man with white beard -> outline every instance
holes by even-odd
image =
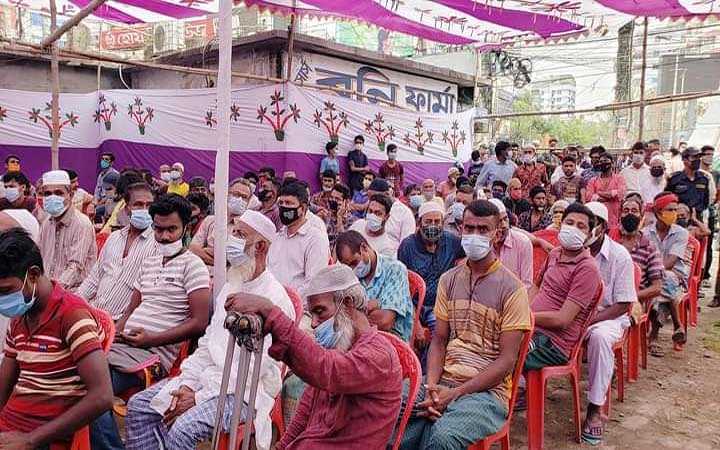
[[[168,448],[176,450],[195,449],[199,443],[210,438],[212,434],[224,365],[228,333],[223,324],[226,316],[224,305],[229,295],[236,293],[263,295],[270,299],[273,305],[293,323],[295,316],[293,305],[284,288],[266,268],[266,259],[270,245],[276,234],[275,227],[271,220],[259,212],[247,210],[236,222],[227,243],[227,258],[231,265],[228,274],[228,281],[215,300],[213,317],[198,345],[198,349],[182,363],[181,373],[178,377],[160,382],[132,397],[128,404],[128,414],[125,421],[127,433],[126,449],[153,449]],[[254,425],[257,449],[266,449],[270,447],[272,433],[270,415],[274,400],[281,390],[281,364],[266,355],[274,339],[269,335],[265,337],[256,404],[257,413]],[[239,353],[236,352],[232,366],[223,420],[224,431],[229,431],[234,399],[234,391]]]
[[[284,363],[307,384],[291,422],[275,449],[292,449],[364,448],[371,449],[385,448],[399,414],[402,388],[402,375],[398,355],[388,340],[369,324],[366,314],[368,300],[357,278],[349,267],[338,264],[323,268],[310,279],[304,290],[315,333],[314,339],[296,327],[291,319],[266,297],[243,292],[229,297],[225,308],[230,311],[258,314],[264,319],[264,331],[273,335],[273,344],[269,351],[270,356]]]

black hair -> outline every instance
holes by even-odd
[[[647,148],[646,144],[641,141],[637,141],[639,142],[634,143],[632,147],[631,146],[631,151],[639,150],[643,150],[643,151]]]
[[[496,156],[500,155],[501,152],[506,151],[510,148],[510,143],[506,141],[500,141],[499,140],[495,146],[495,154]]]
[[[326,152],[337,147],[337,143],[338,142],[330,141],[326,143],[325,148]]]
[[[393,144],[389,144],[386,148],[386,152],[396,151],[397,149],[397,145]]]
[[[78,178],[78,174],[75,170],[71,169],[63,169],[68,175],[68,176],[71,181],[76,179]]]
[[[130,198],[126,196],[129,186],[140,184],[145,184],[145,179],[140,173],[133,170],[129,170],[123,172],[120,176],[116,185],[116,194],[117,198],[121,197],[126,199],[126,202]]]
[[[111,152],[102,152],[100,156],[101,160],[104,156],[109,156],[112,163],[113,162],[115,161],[115,157],[113,153]]]
[[[511,148],[519,148],[519,144],[516,142],[512,142],[510,145]]]
[[[268,166],[260,168],[258,172],[261,173],[265,172],[266,173],[272,178],[274,178],[276,177],[276,173],[274,169],[274,168]]]
[[[529,199],[531,199],[531,200],[536,196],[541,193],[546,194],[546,190],[541,186],[534,186],[529,192]]]
[[[557,143],[558,141],[558,139],[553,137],[551,137],[548,141],[549,143],[553,142]]]
[[[410,184],[406,186],[405,187],[403,192],[405,197],[409,197],[411,194],[411,193],[413,190],[418,188],[418,185],[416,184]]]
[[[329,169],[322,172],[322,178],[329,178],[336,179],[336,173],[332,170]]]
[[[647,141],[647,144],[660,144],[660,140],[658,139],[651,139]]]
[[[244,178],[248,180],[257,185],[258,181],[259,183],[259,178],[257,174],[255,172],[249,171],[243,175],[243,179]]]
[[[295,180],[290,180],[292,181],[285,182],[280,189],[279,196],[291,196],[296,197],[301,205],[306,205],[308,202],[308,195],[306,185],[299,181]]]
[[[363,244],[369,246],[367,241],[358,231],[350,230],[339,234],[336,239],[335,248],[337,255],[341,254],[343,248],[348,248],[354,253],[359,252]]]
[[[368,175],[371,175],[373,178],[373,180],[378,177],[377,176],[372,170],[367,170],[363,172],[363,178]]]
[[[190,204],[198,207],[202,214],[207,214],[209,207],[210,203],[209,199],[206,194],[198,193],[192,193],[188,195],[187,199]]]
[[[590,149],[589,154],[591,155],[596,153],[601,154],[606,152],[606,149],[601,145],[597,145],[599,146],[594,146]]]
[[[469,212],[476,217],[486,217],[493,216],[499,218],[500,211],[499,211],[498,207],[491,202],[487,200],[474,200],[466,207],[463,216]]]
[[[570,156],[565,156],[562,160],[562,164],[564,164],[566,162],[571,162],[575,164],[576,163],[576,159],[574,157]]]
[[[480,158],[480,154],[479,150],[473,150],[471,153],[471,159],[474,160],[478,159]]]
[[[342,194],[343,199],[347,200],[350,199],[350,194],[351,194],[350,190],[348,186],[342,183],[337,183],[333,186],[333,190],[334,190]]]
[[[20,159],[17,155],[13,154],[9,154],[4,160],[5,164],[8,164],[11,158],[12,159],[17,159],[19,162],[20,160]]]
[[[193,176],[188,182],[188,184],[190,188],[197,187],[203,187],[208,188],[209,186],[208,182],[204,177],[200,176]]]
[[[44,273],[43,260],[39,248],[26,231],[21,228],[12,228],[0,233],[0,252],[3,256],[0,260],[0,278],[14,277],[24,279],[30,267],[36,266]]]
[[[369,202],[375,202],[380,203],[386,211],[386,215],[389,216],[393,203],[391,199],[388,196],[380,194],[375,194],[370,197]]]
[[[358,135],[353,139],[353,143],[355,143],[359,141],[363,143],[364,145],[365,140],[363,135]]]
[[[595,216],[592,211],[583,204],[578,202],[574,202],[569,205],[563,212],[562,221],[571,213],[576,213],[586,215],[588,218],[588,224],[590,230],[594,229],[596,225],[596,220]]]
[[[23,185],[27,188],[30,186],[30,182],[28,178],[21,172],[7,172],[3,175],[2,180],[5,184],[15,180],[18,184]]]
[[[597,156],[600,158],[606,158],[610,159],[610,161],[614,163],[615,162],[615,158],[614,157],[610,152],[606,151],[604,151]]]
[[[701,153],[705,153],[706,151],[710,151],[714,152],[715,150],[715,148],[711,145],[705,145],[700,148]]]
[[[491,186],[491,188],[498,186],[502,187],[503,191],[507,189],[507,184],[501,180],[494,180]]]
[[[188,200],[181,196],[173,193],[162,196],[156,199],[149,208],[149,213],[154,220],[155,215],[168,216],[176,212],[179,216],[184,227],[190,222],[192,213],[191,206]]]

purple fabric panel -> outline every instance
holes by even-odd
[[[639,16],[665,17],[670,16],[683,16],[692,14],[677,0],[646,0],[638,1],[616,0],[595,0],[599,3],[607,7],[627,14]]]
[[[545,37],[555,34],[583,29],[581,25],[569,21],[555,16],[547,15],[531,11],[514,10],[491,6],[472,0],[435,0],[435,2],[464,13],[483,21],[493,23],[508,28],[525,31],[531,31]]]
[[[452,34],[405,18],[385,8],[371,0],[302,0],[306,3],[319,8],[325,12],[335,13],[346,17],[367,22],[388,30],[394,31],[452,45],[465,45],[475,42],[475,40]],[[277,10],[287,10],[292,8],[285,8],[263,0],[251,0],[251,4],[265,5]],[[315,14],[314,11],[305,10],[309,14]]]
[[[118,2],[137,7],[163,15],[180,19],[201,16],[208,14],[208,12],[202,10],[180,5],[158,0],[114,0]]]
[[[107,5],[102,5],[93,12],[94,16],[107,20],[129,24],[142,23],[143,21],[131,15],[125,13],[117,9]],[[69,0],[75,5],[81,7],[87,6],[90,2],[90,0]]]
[[[99,153],[97,148],[67,148],[61,147],[59,151],[60,169],[73,169],[78,173],[80,185],[89,192],[93,194],[97,176],[99,164]],[[0,144],[0,160],[4,160],[7,155],[14,154],[21,158],[21,170],[33,183],[41,178],[42,174],[51,169],[50,147],[9,145]]]

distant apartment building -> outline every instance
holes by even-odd
[[[534,81],[531,86],[532,95],[541,111],[553,111],[574,110],[576,102],[576,79],[571,75],[563,75],[542,80]]]

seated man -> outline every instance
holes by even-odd
[[[413,306],[410,297],[407,269],[401,262],[378,254],[357,231],[349,231],[338,236],[336,250],[338,261],[352,268],[361,284],[365,288],[369,301],[367,307],[367,315],[371,324],[377,326],[379,330],[391,332],[406,341],[410,340],[413,324]]]
[[[662,325],[659,315],[661,310],[667,312],[671,317],[674,329],[672,339],[676,346],[684,344],[686,340],[686,336],[679,320],[677,305],[686,291],[691,266],[692,254],[690,256],[691,248],[688,244],[689,234],[687,230],[676,224],[678,205],[679,201],[676,195],[669,192],[662,192],[654,198],[653,210],[656,218],[655,224],[644,228],[643,233],[656,247],[662,256],[663,260],[664,275],[661,293],[655,300],[649,312],[649,319],[651,323],[651,331],[649,337],[649,351],[654,356],[663,356],[663,352],[657,341],[659,330]]]
[[[305,297],[315,330],[315,339],[295,327],[292,320],[268,299],[245,293],[238,293],[228,298],[225,309],[242,313],[259,314],[264,320],[264,330],[272,335],[273,344],[269,351],[270,356],[284,363],[307,384],[295,414],[275,449],[358,448],[383,449],[390,438],[400,410],[402,383],[401,368],[397,353],[388,341],[369,322],[366,314],[368,299],[352,271],[342,264],[324,267],[310,279],[304,290]]]
[[[311,196],[309,201],[310,205],[310,209],[322,219],[325,220],[331,211],[329,206],[331,198],[331,193],[337,181],[337,176],[335,172],[331,170],[327,170],[321,174],[321,190]]]
[[[20,449],[43,448],[54,442],[70,440],[74,432],[112,406],[112,394],[106,359],[102,350],[103,341],[107,338],[84,300],[68,292],[59,284],[46,276],[39,248],[25,232],[17,228],[0,233],[0,314],[12,318],[0,367],[0,447]]]
[[[442,229],[443,217],[443,211],[435,202],[427,202],[422,204],[419,211],[420,217],[420,225],[417,232],[403,241],[398,251],[398,259],[410,270],[419,274],[426,283],[426,293],[423,303],[423,309],[420,314],[421,323],[432,331],[435,326],[435,319],[434,310],[438,282],[442,274],[454,267],[457,261],[465,257],[461,244],[460,238]],[[421,338],[422,343],[426,339],[416,333],[416,339]]]
[[[531,329],[531,317],[526,288],[500,261],[494,253],[492,243],[496,236],[499,219],[499,210],[489,201],[479,200],[473,202],[466,208],[463,219],[462,245],[468,257],[467,262],[443,274],[438,285],[435,312],[437,319],[428,357],[427,379],[416,400],[411,419],[405,431],[401,449],[465,449],[474,442],[496,432],[505,422],[508,412],[512,372],[517,359],[524,331]]]
[[[78,289],[78,294],[95,307],[108,312],[114,320],[119,320],[128,307],[133,291],[133,286],[138,278],[143,263],[149,256],[158,254],[158,245],[151,226],[152,220],[148,210],[153,202],[153,195],[148,185],[143,183],[128,186],[124,192],[125,207],[130,218],[130,225],[111,233],[101,251],[97,262]]]
[[[540,272],[530,293],[532,310],[535,318],[535,329],[525,364],[525,370],[540,369],[547,366],[566,364],[574,348],[585,332],[588,317],[592,316],[596,305],[595,301],[602,283],[597,264],[585,245],[596,223],[593,213],[580,203],[573,203],[564,210],[561,229],[558,236],[561,246],[550,251],[544,267]]]
[[[611,382],[615,366],[615,361],[613,348],[614,344],[621,340],[626,329],[631,325],[629,314],[633,303],[637,301],[634,278],[634,265],[629,252],[620,244],[614,241],[608,235],[608,214],[606,206],[598,202],[590,202],[585,206],[594,213],[597,224],[590,241],[587,245],[591,253],[595,258],[604,286],[603,297],[597,307],[597,312],[587,331],[588,389],[588,402],[587,413],[582,432],[583,441],[592,445],[597,445],[602,441],[604,422],[601,410],[606,401],[606,394]]]
[[[415,216],[410,208],[396,198],[389,184],[384,179],[375,179],[368,189],[368,195],[371,197],[376,194],[384,195],[391,199],[392,205],[389,217],[385,227],[389,237],[397,242],[399,246],[403,239],[411,235],[415,232],[416,228]]]
[[[422,181],[421,188],[424,202],[436,202],[439,206],[444,207],[444,201],[442,197],[436,195],[436,188],[434,180],[428,178]]]
[[[233,236],[229,238],[227,254],[231,267],[228,273],[228,282],[215,300],[212,320],[199,342],[197,350],[182,363],[180,376],[162,381],[129,399],[126,423],[128,449],[195,449],[199,443],[208,439],[212,434],[225,361],[228,333],[224,326],[226,314],[224,304],[229,294],[241,291],[251,294],[267,296],[288,318],[295,320],[294,308],[284,288],[266,268],[267,252],[276,235],[275,226],[267,217],[257,211],[246,211],[234,225]],[[272,344],[272,337],[267,335],[263,347],[262,364],[256,401],[257,414],[254,423],[258,449],[269,449],[272,435],[270,413],[281,384],[281,368],[279,363],[267,357],[268,350]],[[228,388],[228,395],[224,413],[224,431],[229,431],[233,403],[236,371],[232,370]],[[236,351],[231,366],[237,367],[239,355]]]
[[[71,205],[71,195],[70,180],[67,172],[61,170],[49,171],[43,175],[43,184],[39,194],[43,197],[43,209],[50,217],[40,223],[40,234],[38,245],[42,254],[48,276],[66,289],[72,291],[76,290],[89,273],[96,261],[97,252],[94,227],[88,218]]]
[[[447,209],[444,225],[444,229],[454,235],[459,237],[462,232],[462,218],[464,213],[464,209],[476,198],[474,189],[471,186],[459,185],[452,202]]]
[[[397,258],[398,242],[389,237],[386,231],[385,226],[389,217],[393,202],[390,198],[384,195],[376,194],[370,198],[368,205],[367,212],[364,219],[358,219],[349,229],[359,232],[367,241],[374,250],[380,254],[392,258]]]
[[[502,201],[498,199],[489,200],[499,209],[499,220],[497,238],[493,244],[495,253],[499,258],[504,266],[512,273],[519,278],[528,289],[532,287],[533,283],[533,245],[530,239],[523,231],[510,227],[510,224],[507,211]]]

